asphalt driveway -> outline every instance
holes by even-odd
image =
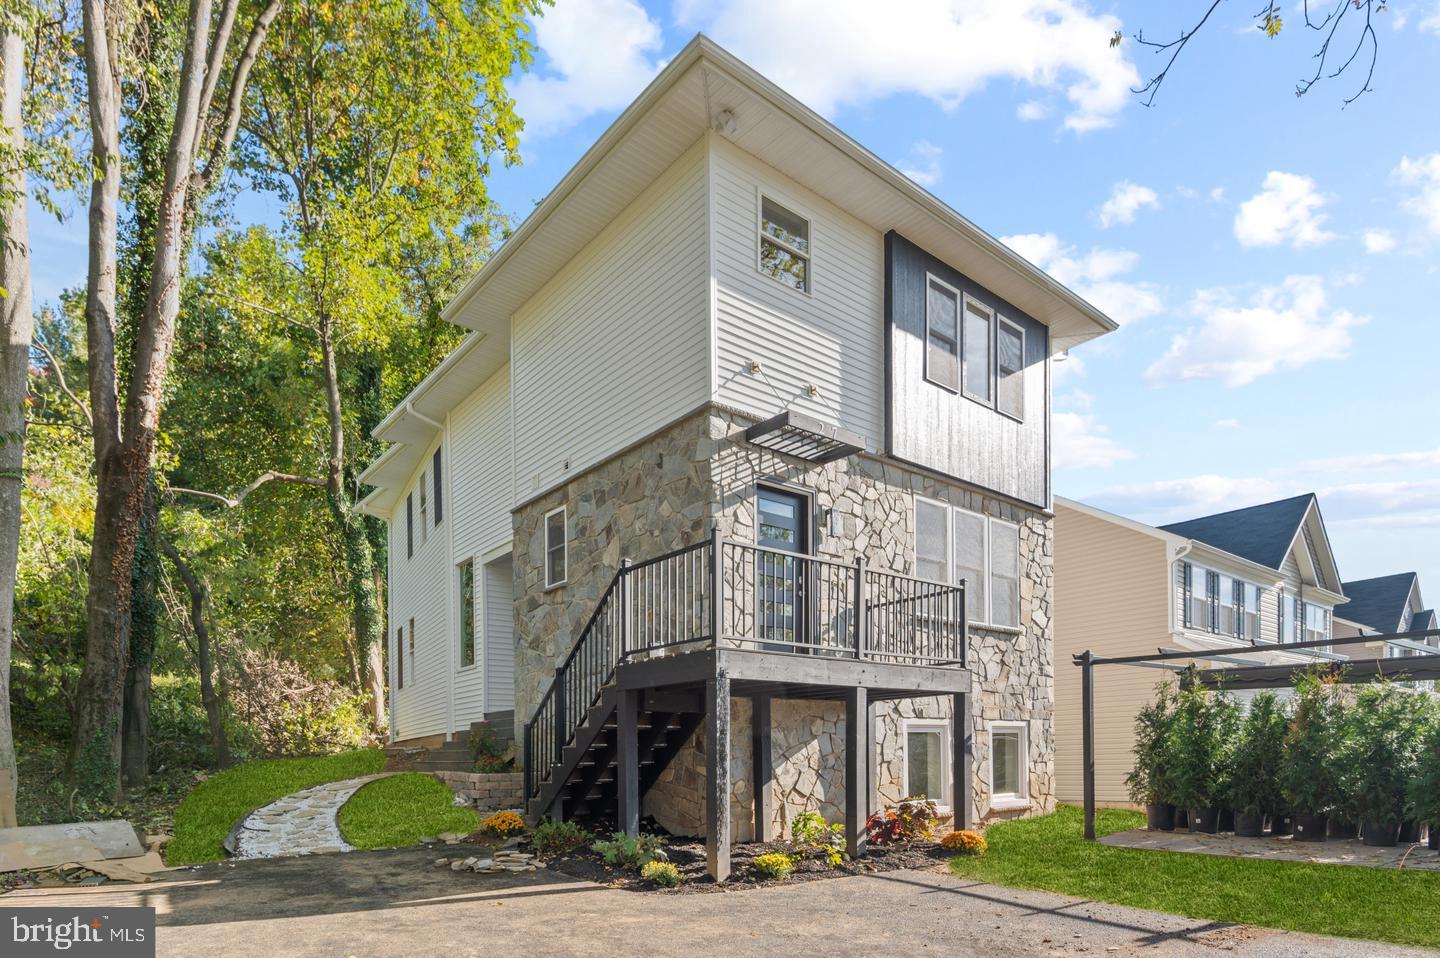
[[[1437,953],[1206,922],[956,879],[939,871],[905,871],[722,894],[647,894],[612,889],[548,872],[485,877],[431,866],[437,851],[415,848],[202,866],[173,873],[165,883],[17,892],[0,898],[3,905],[77,904],[148,904],[157,907],[160,956],[337,956],[482,955],[486,958],[545,955],[770,956],[782,952],[824,955],[912,954],[927,950],[950,956],[1209,956],[1393,956]]]

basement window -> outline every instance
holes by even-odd
[[[950,763],[947,759],[949,752],[949,723],[942,720],[907,720],[904,724],[903,778],[906,798],[925,798],[935,801],[938,806],[949,807],[948,791]]]
[[[998,807],[1028,805],[1029,800],[1028,791],[1028,728],[1023,722],[991,723],[991,806]]]
[[[759,271],[796,290],[807,294],[810,290],[810,221],[762,195],[760,202],[759,247]]]

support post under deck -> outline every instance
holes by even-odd
[[[640,806],[639,781],[638,733],[637,723],[640,694],[638,690],[626,689],[619,692],[617,706],[617,778],[618,826],[629,836],[637,836],[639,832]]]
[[[774,771],[771,717],[771,697],[767,695],[757,695],[752,698],[752,792],[754,803],[754,840],[758,842],[770,842],[775,806],[772,785]]]
[[[854,687],[845,690],[846,723],[845,740],[845,817],[844,828],[847,854],[852,858],[859,857],[864,847],[867,800],[869,711],[867,690],[863,687]]]
[[[952,783],[953,791],[952,806],[955,829],[970,830],[974,825],[973,759],[973,719],[967,693],[953,695],[952,716]]]
[[[706,836],[707,870],[715,882],[727,881],[731,870],[731,831],[729,774],[730,754],[730,684],[728,674],[721,668],[705,684],[707,778],[706,783],[706,803],[707,827]]]

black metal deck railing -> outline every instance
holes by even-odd
[[[715,647],[852,658],[937,667],[965,665],[965,585],[937,583],[868,567],[863,560],[850,563],[777,550],[712,534],[708,539],[638,563],[623,561],[526,724],[523,741],[526,796],[536,795],[585,716],[622,662]]]

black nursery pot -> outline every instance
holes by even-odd
[[[1174,826],[1174,807],[1167,805],[1146,805],[1147,829],[1153,831],[1172,831]]]
[[[1359,833],[1356,824],[1331,818],[1327,823],[1327,837],[1337,839],[1355,839]]]
[[[1236,811],[1234,815],[1234,832],[1237,837],[1259,837],[1263,834],[1264,814],[1258,812],[1253,814]]]
[[[1431,850],[1440,851],[1440,823],[1432,822],[1428,826],[1428,848]]]
[[[1312,842],[1325,842],[1327,821],[1325,815],[1316,815],[1296,814],[1293,820],[1293,835],[1295,841]]]
[[[1398,842],[1402,844],[1413,844],[1419,842],[1420,838],[1420,822],[1413,820],[1404,820],[1400,826],[1398,836]]]
[[[1397,843],[1399,830],[1399,826],[1395,824],[1388,825],[1366,818],[1362,823],[1362,841],[1364,845],[1375,847],[1394,847]]]
[[[1177,806],[1173,806],[1173,830],[1178,831],[1189,830],[1189,814],[1187,809]]]
[[[1272,813],[1270,817],[1270,834],[1276,837],[1292,835],[1293,831],[1293,822],[1290,816],[1277,814]]]
[[[1231,832],[1235,830],[1236,813],[1231,808],[1222,808],[1219,812],[1217,827],[1220,832]]]
[[[1214,834],[1218,832],[1219,816],[1217,808],[1194,809],[1188,809],[1189,830],[1197,833]]]

